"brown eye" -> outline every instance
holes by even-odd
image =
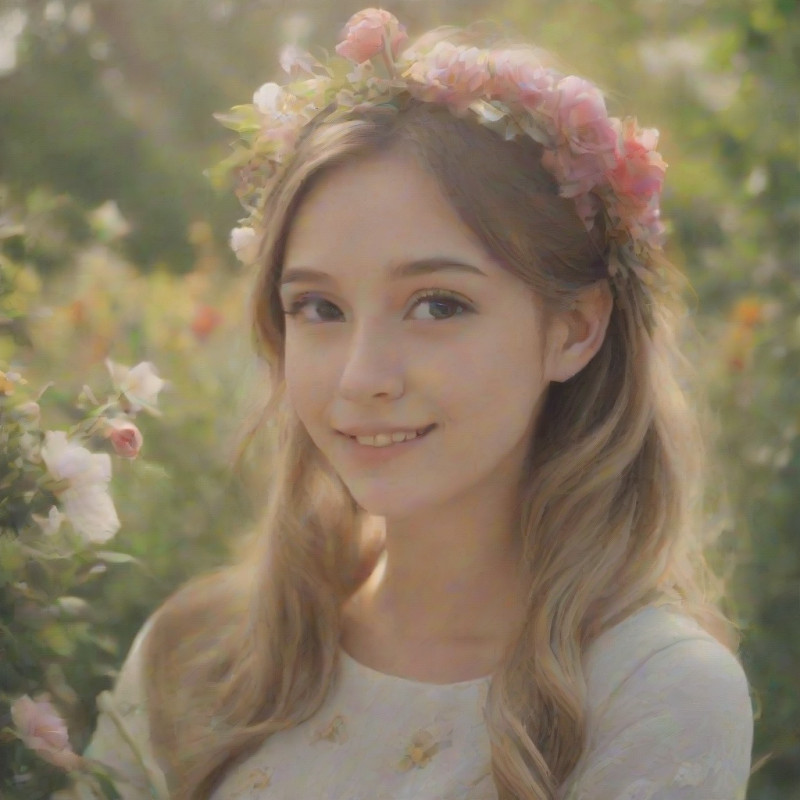
[[[430,316],[422,319],[437,320],[446,320],[475,310],[468,302],[457,295],[439,290],[431,290],[418,297],[415,304],[415,309],[427,304],[430,309]]]

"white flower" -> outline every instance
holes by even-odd
[[[149,362],[142,362],[131,368],[125,367],[106,358],[106,365],[116,388],[124,395],[130,406],[128,410],[134,414],[143,409],[153,414],[157,413],[155,408],[158,394],[166,383],[156,374],[153,364]]]
[[[88,541],[95,543],[107,542],[118,531],[120,524],[113,502],[108,492],[108,486],[111,476],[111,462],[109,454],[96,454],[77,444],[68,440],[65,431],[47,431],[41,454],[50,474],[55,480],[64,482],[67,486],[57,492],[64,514],[78,533],[84,535]]]
[[[102,238],[112,240],[123,237],[130,233],[132,227],[123,216],[116,202],[109,200],[93,210],[87,215],[91,226]]]
[[[45,518],[34,515],[34,519],[38,522],[45,535],[52,536],[58,532],[64,519],[66,518],[64,514],[55,505],[51,507],[47,517]]]
[[[280,107],[283,96],[283,88],[275,82],[269,82],[262,85],[253,95],[253,103],[262,114],[270,116],[279,116],[281,111]]]
[[[238,227],[233,229],[230,234],[230,246],[239,261],[246,265],[251,265],[257,260],[259,249],[259,239],[255,230],[250,227]]]

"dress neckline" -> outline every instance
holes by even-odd
[[[391,682],[398,685],[402,684],[420,689],[433,690],[461,689],[473,686],[477,687],[488,683],[492,676],[488,675],[472,679],[448,683],[440,683],[421,681],[383,672],[367,666],[356,660],[340,645],[339,650],[342,663],[353,672],[360,673],[376,681]]]

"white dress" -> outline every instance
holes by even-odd
[[[585,664],[588,690],[588,744],[578,764],[558,800],[744,800],[750,766],[753,720],[746,677],[734,656],[689,618],[664,606],[649,606],[604,633],[587,653]],[[257,752],[226,775],[212,800],[476,800],[498,800],[490,774],[490,746],[482,715],[489,678],[449,684],[427,684],[381,673],[360,664],[342,651],[340,674],[329,697],[314,717],[296,728],[271,736]],[[150,752],[140,681],[141,643],[146,627],[133,645],[113,693],[114,706],[150,774],[150,785],[164,786],[157,753]],[[87,754],[123,772],[130,780],[117,786],[124,800],[151,800],[144,769],[107,711],[101,715]]]

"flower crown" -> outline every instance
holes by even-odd
[[[657,150],[658,130],[639,128],[635,119],[609,117],[601,90],[586,79],[562,73],[541,63],[533,47],[514,46],[500,49],[483,49],[438,38],[430,46],[402,49],[408,38],[404,27],[387,10],[368,8],[350,17],[334,56],[323,62],[289,44],[281,53],[279,62],[291,80],[285,85],[266,83],[255,92],[252,104],[237,106],[216,118],[241,136],[232,154],[210,173],[217,184],[234,172],[237,176],[235,192],[248,215],[231,234],[231,245],[242,262],[253,263],[257,255],[262,202],[272,178],[290,162],[302,129],[324,111],[329,121],[360,108],[394,103],[402,96],[446,106],[458,117],[470,116],[507,140],[528,136],[543,146],[542,166],[557,180],[561,197],[570,198],[588,231],[602,212],[609,244],[609,276],[619,281],[636,277],[649,287],[658,285],[658,267],[664,229],[660,220],[659,201],[666,165]]]

